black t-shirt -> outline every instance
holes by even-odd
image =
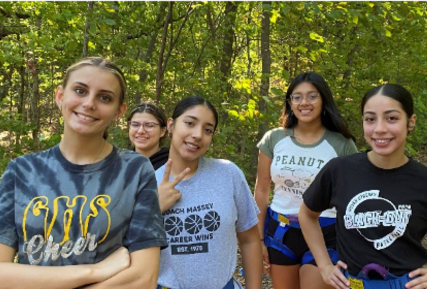
[[[154,168],[154,170],[156,170],[162,166],[168,161],[169,155],[169,148],[161,148],[158,152],[151,156],[149,159]]]
[[[362,267],[370,263],[376,263],[390,270],[391,273],[400,276],[422,266],[427,262],[427,252],[421,244],[422,237],[427,233],[427,167],[411,159],[404,165],[398,168],[387,170],[376,167],[369,161],[366,152],[353,155],[341,157],[332,160],[320,171],[312,185],[308,188],[304,195],[304,201],[308,208],[314,211],[320,212],[328,208],[337,207],[337,248],[340,259],[348,265],[348,271],[353,275],[357,275]]]

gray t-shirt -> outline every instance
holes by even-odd
[[[0,242],[18,251],[20,263],[37,265],[54,266],[97,263],[105,258],[120,246],[126,246],[131,252],[150,247],[167,245],[158,202],[156,182],[153,169],[147,158],[137,153],[113,148],[112,152],[103,160],[94,164],[84,165],[76,165],[65,159],[59,149],[59,145],[48,150],[20,157],[10,162],[0,182]]]
[[[229,161],[209,158],[200,158],[197,171],[191,178],[180,182],[176,187],[181,192],[182,197],[176,204],[163,214],[169,247],[161,252],[160,270],[158,284],[172,289],[216,289],[223,288],[233,275],[236,266],[237,250],[237,243],[236,232],[244,232],[256,225],[258,221],[257,216],[259,211],[242,172],[235,164]],[[162,181],[165,165],[155,171],[158,184]]]

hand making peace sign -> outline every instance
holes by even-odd
[[[162,214],[166,211],[176,203],[182,196],[179,190],[174,187],[181,182],[190,170],[191,169],[187,168],[171,181],[170,180],[170,174],[172,165],[172,161],[170,158],[166,164],[164,173],[162,181],[158,187],[158,191],[160,207]]]

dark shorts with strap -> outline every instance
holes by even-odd
[[[267,211],[266,221],[265,222],[264,241],[269,253],[270,263],[276,265],[298,265],[311,264],[316,265],[314,258],[307,245],[301,231],[297,216],[283,215],[273,211],[269,207]],[[336,250],[335,218],[325,218],[321,217],[319,220],[329,254],[333,263],[338,262],[338,256]]]
[[[346,276],[350,283],[350,288],[353,289],[405,289],[405,284],[416,278],[409,278],[408,274],[399,277],[392,274],[385,268],[377,264],[369,264],[364,266],[358,275],[354,276],[350,274],[346,271],[343,271],[344,275]]]
[[[233,279],[235,278],[231,278],[228,282],[223,288],[224,289],[233,289],[235,288],[234,283],[239,284],[238,282]],[[170,288],[158,285],[157,288],[158,289],[170,289]],[[240,288],[242,288],[241,285]]]

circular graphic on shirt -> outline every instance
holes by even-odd
[[[220,217],[218,213],[214,211],[210,211],[205,215],[204,220],[204,225],[207,230],[211,232],[216,231],[220,226]]]
[[[396,240],[404,235],[412,213],[411,205],[407,204],[398,204],[397,206],[391,201],[380,196],[380,190],[368,190],[360,193],[354,196],[348,203],[344,217],[344,225],[347,230],[356,229],[359,234],[366,240],[373,243],[375,250],[383,250],[393,244]]]
[[[185,225],[184,225],[187,232],[191,234],[195,234],[199,233],[203,226],[202,222],[202,218],[199,216],[194,214],[189,216],[185,219]]]
[[[180,234],[183,230],[183,223],[181,219],[177,217],[173,216],[172,216],[168,218],[167,218],[164,223],[165,229],[168,234],[172,236],[176,236]]]

